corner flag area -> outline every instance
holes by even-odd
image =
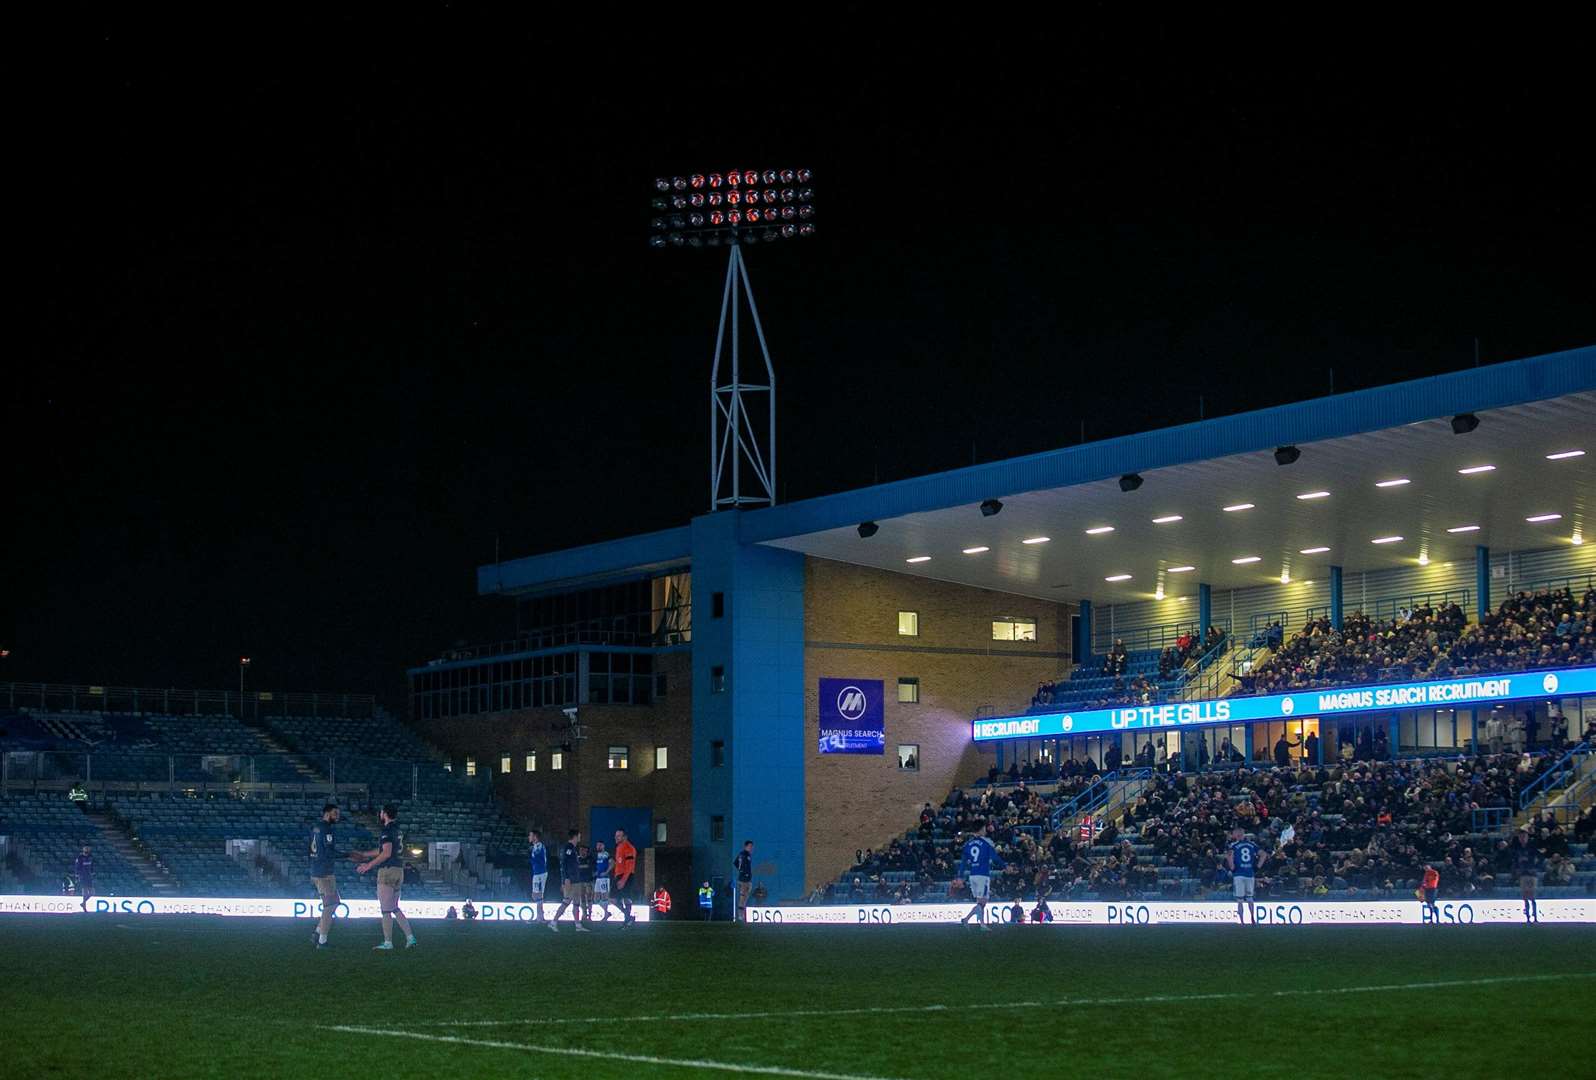
[[[1024,1076],[1496,1076],[1527,1066],[1583,1028],[1596,1004],[1596,931],[1588,926],[1306,926],[1002,927],[987,933],[959,927],[757,927],[671,922],[576,935],[509,923],[423,923],[416,949],[374,954],[376,922],[358,919],[334,926],[332,950],[316,952],[303,922],[177,915],[158,919],[105,916],[0,919],[0,986],[5,987],[7,1059],[30,1062],[32,1075],[324,1078],[330,1076],[607,1078],[742,1075],[844,1080]]]

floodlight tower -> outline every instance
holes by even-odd
[[[776,504],[776,439],[775,376],[742,252],[745,245],[814,235],[812,174],[809,169],[745,170],[655,179],[650,247],[728,247],[729,253],[711,374],[710,510]],[[767,375],[765,383],[744,382],[741,369],[740,320],[744,299],[752,320]],[[767,396],[768,426],[762,440],[744,396],[763,393]],[[757,482],[759,490],[745,494],[741,481],[745,466]],[[729,337],[730,381],[722,381],[722,357]]]

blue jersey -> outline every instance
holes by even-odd
[[[563,846],[561,856],[561,873],[563,881],[572,882],[578,882],[582,880],[578,846],[573,842]]]
[[[311,877],[325,877],[333,874],[335,857],[333,825],[322,819],[311,828],[309,852]]]
[[[529,854],[530,873],[535,876],[547,874],[547,849],[540,841],[530,845]]]
[[[594,880],[609,879],[611,872],[611,854],[607,851],[599,851],[594,856]]]
[[[990,876],[993,869],[1001,868],[1004,864],[991,841],[986,836],[975,836],[965,843],[960,869],[962,875],[984,877]]]
[[[1229,848],[1233,862],[1233,875],[1237,877],[1254,877],[1260,858],[1260,847],[1248,839],[1231,843]]]

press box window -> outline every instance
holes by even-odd
[[[1013,641],[1036,642],[1036,623],[1034,618],[1006,618],[994,619],[992,623],[992,639],[998,641]]]
[[[724,816],[719,815],[715,815],[711,817],[710,830],[710,839],[713,841],[724,841],[726,833]]]
[[[612,770],[625,770],[629,768],[629,750],[628,746],[612,745],[608,747],[607,767]]]
[[[720,693],[725,691],[726,687],[726,679],[724,666],[716,665],[711,667],[710,686],[711,693]]]
[[[918,636],[918,613],[914,611],[898,611],[898,632],[900,636]]]
[[[668,830],[666,821],[660,820],[655,823],[654,835],[655,843],[659,845],[667,844],[668,840]]]
[[[668,747],[664,746],[657,746],[655,750],[655,769],[660,770],[668,769]]]
[[[561,771],[564,767],[564,755],[563,751],[553,751],[551,754],[551,764],[550,766],[553,771]]]
[[[907,771],[918,771],[919,765],[919,744],[900,744],[897,749],[899,766],[900,770]]]
[[[919,679],[915,678],[898,678],[898,703],[918,703],[920,699]]]

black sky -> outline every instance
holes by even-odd
[[[724,255],[645,248],[648,184],[656,173],[807,164],[815,170],[820,233],[811,241],[750,249],[748,260],[781,381],[782,495],[786,500],[1078,442],[1182,421],[1275,403],[1339,391],[1452,370],[1492,362],[1596,342],[1587,89],[1575,67],[1549,62],[1513,76],[1454,59],[1268,51],[1275,61],[1187,49],[1176,30],[1142,26],[1135,49],[1108,29],[1032,49],[969,42],[954,50],[734,51],[707,63],[619,55],[605,43],[461,24],[441,8],[373,37],[353,19],[270,42],[209,27],[167,31],[104,25],[59,33],[19,134],[25,299],[5,392],[12,495],[6,502],[1,680],[225,687],[247,651],[260,687],[395,694],[404,668],[457,639],[485,639],[511,629],[507,610],[473,598],[475,565],[513,556],[684,523],[707,504],[707,377]]]

